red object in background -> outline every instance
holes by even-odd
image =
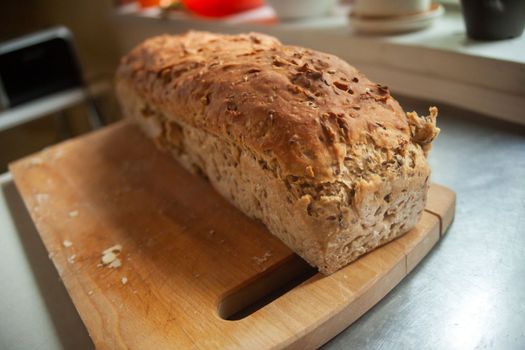
[[[160,2],[160,0],[139,0],[139,1],[141,8],[146,8],[154,6],[158,6]]]
[[[259,7],[263,5],[264,0],[182,0],[182,2],[188,10],[199,15],[209,17],[222,17],[245,11],[251,9]]]

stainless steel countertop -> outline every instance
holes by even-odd
[[[489,120],[453,109],[441,108],[438,124],[442,131],[431,152],[430,160],[433,171],[433,181],[454,189],[458,194],[456,217],[447,234],[426,258],[385,298],[356,322],[322,348],[327,349],[460,349],[488,348],[499,349],[525,349],[525,130],[520,127]],[[89,349],[93,346],[82,323],[56,273],[12,183],[4,176],[0,193],[0,349]],[[413,106],[420,112],[425,110],[422,104],[400,100],[407,111]]]

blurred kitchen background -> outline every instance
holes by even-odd
[[[257,31],[275,35],[285,43],[306,46],[341,56],[373,79],[389,86],[395,96],[408,96],[434,103],[453,106],[506,122],[525,124],[525,40],[521,35],[525,21],[525,0],[486,1],[482,0],[446,1],[432,2],[428,0],[199,0],[171,1],[167,0],[119,1],[101,0],[97,1],[28,0],[2,2],[0,14],[0,57],[9,53],[16,38],[57,26],[64,26],[71,31],[86,94],[79,98],[64,95],[60,101],[51,99],[45,110],[36,103],[57,95],[60,91],[26,100],[15,105],[6,91],[0,109],[0,173],[5,172],[9,162],[67,138],[88,132],[99,125],[93,121],[93,107],[102,124],[109,124],[121,118],[112,88],[113,76],[120,56],[144,38],[160,33],[178,33],[193,29],[230,33]],[[9,78],[6,65],[0,76],[0,93],[2,79],[8,91],[8,79],[24,83],[23,72],[13,72]]]

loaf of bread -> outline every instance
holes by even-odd
[[[391,96],[387,87],[373,83],[353,67],[335,56],[299,47],[283,45],[275,38],[261,34],[223,35],[201,32],[189,32],[183,35],[163,35],[146,40],[123,58],[117,73],[117,91],[124,115],[136,121],[161,149],[169,151],[187,170],[207,177],[214,188],[244,213],[263,222],[269,230],[300,256],[326,274],[330,274],[364,254],[410,230],[419,220],[425,205],[430,173],[426,155],[439,130],[434,126],[438,109],[431,107],[429,116],[420,117],[415,113],[406,113]]]

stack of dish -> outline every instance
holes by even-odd
[[[356,31],[361,32],[382,34],[406,32],[420,30],[428,27],[439,17],[443,15],[444,11],[443,6],[437,3],[433,3],[429,0],[356,0],[349,17],[350,24]]]

